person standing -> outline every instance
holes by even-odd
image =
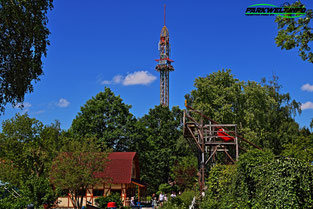
[[[161,192],[159,196],[160,207],[161,205],[162,207],[164,200],[164,196],[162,192]]]
[[[134,199],[136,198],[132,197],[131,196],[130,206],[135,206],[135,202]]]
[[[168,201],[167,194],[164,194],[164,202],[167,202]]]

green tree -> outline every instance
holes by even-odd
[[[237,205],[232,196],[232,184],[234,177],[236,174],[236,170],[237,166],[235,165],[223,165],[217,164],[210,169],[210,172],[208,177],[206,181],[207,188],[204,200],[202,202],[200,208],[206,209],[209,208],[236,208]]]
[[[230,70],[220,70],[205,77],[200,77],[196,79],[194,85],[196,89],[191,91],[191,93],[186,95],[187,102],[196,109],[201,110],[212,119],[220,123],[229,124],[237,124],[240,132],[244,137],[262,147],[268,148],[272,149],[275,153],[281,152],[283,144],[291,142],[293,137],[298,135],[299,127],[294,118],[295,114],[301,111],[299,103],[291,99],[289,93],[280,93],[281,86],[278,84],[276,75],[268,84],[264,79],[259,83],[252,81],[241,81],[233,76]]]
[[[0,75],[0,113],[4,112],[6,103],[12,103],[12,105],[23,102],[25,94],[33,91],[33,86],[32,81],[39,81],[39,76],[43,74],[42,65],[42,60],[43,55],[46,56],[47,50],[49,31],[47,27],[47,11],[53,7],[52,2],[54,0],[44,0],[40,1],[36,0],[0,0],[0,7]]]
[[[73,121],[72,123],[71,130],[76,136],[83,137],[95,137],[98,141],[99,145],[103,146],[103,145],[113,149],[115,151],[127,151],[132,141],[131,135],[132,136],[136,120],[133,115],[128,111],[132,106],[124,104],[122,100],[119,96],[115,96],[113,92],[109,88],[105,88],[105,91],[99,93],[94,97],[86,102],[86,103]]]
[[[283,147],[285,148],[282,153],[283,156],[295,158],[306,162],[309,163],[313,162],[313,134],[306,136],[300,136],[296,138],[295,139],[292,143],[287,144]]]
[[[60,124],[57,122],[49,126],[45,126],[39,121],[34,118],[30,118],[27,114],[22,115],[18,114],[16,116],[3,122],[2,127],[2,132],[0,136],[0,158],[6,166],[12,165],[18,177],[11,178],[12,173],[8,173],[9,175],[4,180],[15,184],[18,186],[20,182],[25,180],[30,176],[35,176],[39,177],[43,176],[47,177],[50,169],[51,163],[57,152],[62,145],[62,141],[60,138]]]
[[[0,209],[9,209],[7,208],[13,209],[17,209],[26,208],[27,204],[29,203],[29,199],[24,196],[23,197],[19,190],[19,193],[16,192],[16,188],[14,186],[6,184],[7,185],[4,185],[0,184],[0,197],[1,195],[0,202]]]
[[[173,107],[171,111],[168,107],[160,106],[155,106],[155,109],[150,109],[148,114],[142,117],[136,125],[136,129],[137,137],[134,137],[135,140],[131,148],[132,151],[136,151],[139,155],[141,180],[149,184],[148,191],[150,193],[155,193],[158,189],[159,185],[163,183],[168,183],[172,166],[177,158],[177,150],[176,152],[177,141],[181,134],[181,110],[177,107]]]
[[[263,152],[259,150],[254,150],[240,156],[240,160],[234,165],[217,165],[212,168],[207,181],[208,189],[206,193],[205,199],[201,206],[202,209],[211,208],[313,208],[313,189],[312,185],[313,181],[313,166],[298,159],[282,157],[275,157],[272,152],[267,151]]]
[[[260,173],[257,186],[255,201],[258,208],[313,208],[313,167],[307,163],[297,159],[289,158],[278,157],[269,163],[259,167],[259,173]]]
[[[51,171],[50,176],[53,185],[61,190],[65,190],[69,192],[75,208],[79,209],[82,208],[83,198],[86,194],[86,190],[90,187],[102,183],[104,183],[109,180],[108,178],[99,174],[99,172],[103,172],[107,165],[108,159],[107,157],[109,152],[108,150],[104,151],[97,148],[96,144],[93,140],[83,139],[81,140],[71,140],[62,148],[62,152],[57,156],[53,162]]]
[[[177,160],[177,161],[171,169],[172,177],[178,187],[179,191],[184,191],[187,189],[192,189],[195,185],[197,183],[197,179],[198,165],[197,158],[193,156],[187,156]]]
[[[273,153],[268,151],[253,150],[240,156],[237,165],[237,171],[234,177],[234,181],[233,188],[237,188],[232,195],[240,207],[238,208],[249,208],[255,204],[256,198],[256,192],[258,189],[257,187],[259,183],[259,179],[263,171],[260,167],[268,164],[273,161],[274,157],[275,157]]]
[[[291,50],[289,49],[298,48],[299,50],[299,55],[303,60],[307,60],[308,62],[313,63],[313,53],[310,46],[313,40],[313,32],[312,25],[311,21],[313,16],[312,9],[307,9],[306,13],[304,16],[297,18],[290,18],[290,16],[277,16],[276,20],[279,30],[275,40],[276,45],[282,49]],[[305,8],[305,5],[300,2],[302,1],[295,1],[297,2],[285,7],[290,7]]]
[[[0,135],[0,181],[8,183],[12,186],[19,189],[24,198],[33,203],[37,207],[45,203],[51,206],[56,198],[55,193],[52,186],[49,182],[48,178],[52,161],[61,146],[62,142],[60,135],[60,127],[58,122],[49,126],[45,126],[39,121],[33,118],[29,118],[27,114],[23,115],[17,114],[16,116],[3,122],[2,127],[2,132]]]

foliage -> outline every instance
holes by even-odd
[[[285,149],[283,150],[282,155],[285,156],[294,158],[310,163],[313,161],[313,134],[312,134],[308,136],[300,136],[296,138],[295,139],[293,142],[288,144],[284,146]]]
[[[0,179],[2,182],[6,182],[18,189],[23,193],[23,198],[25,198],[36,206],[42,205],[43,203],[52,204],[56,198],[56,194],[48,180],[49,173],[52,161],[56,154],[62,144],[62,141],[59,136],[60,134],[60,124],[57,122],[49,126],[45,126],[39,121],[33,118],[29,118],[27,114],[22,115],[18,114],[16,116],[3,122],[2,127],[2,132],[0,135]]]
[[[259,178],[265,170],[259,168],[264,165],[266,165],[271,162],[274,158],[274,154],[272,152],[268,151],[253,150],[240,156],[239,160],[237,164],[237,171],[235,177],[233,186],[232,191],[234,191],[233,196],[237,201],[239,206],[243,207],[252,207],[254,204],[256,192],[258,189],[257,187],[259,182]]]
[[[6,103],[11,103],[15,105],[24,101],[24,94],[34,91],[32,81],[39,81],[39,76],[43,74],[42,65],[42,60],[43,55],[46,56],[47,50],[49,31],[47,27],[47,11],[53,7],[52,2],[54,0],[44,0],[40,1],[36,0],[0,0],[0,7],[0,75],[0,113],[4,112]]]
[[[288,158],[277,158],[267,165],[260,166],[260,172],[263,172],[260,176],[258,188],[256,195],[256,202],[255,206],[259,208],[313,208],[313,167],[306,163],[296,159]]]
[[[172,192],[171,191],[171,185],[167,184],[169,183],[163,183],[165,184],[160,184],[158,190],[164,194]]]
[[[107,207],[107,204],[110,202],[115,202],[117,206],[117,208],[119,208],[123,206],[121,199],[121,197],[119,193],[113,193],[105,197],[100,197],[95,200],[95,201],[99,208],[104,209],[108,208]]]
[[[108,160],[108,151],[104,152],[105,151],[100,152],[93,140],[85,139],[80,141],[78,140],[73,140],[63,146],[61,153],[57,156],[53,162],[51,172],[50,178],[54,185],[56,187],[62,190],[68,190],[71,195],[75,208],[81,208],[86,189],[91,186],[103,183],[109,180],[104,176],[98,174],[106,168]]]
[[[197,194],[197,192],[192,190],[185,190],[181,195],[174,198],[167,202],[164,202],[163,206],[159,208],[164,209],[188,209],[193,199]]]
[[[198,191],[191,190],[187,190],[185,191],[179,196],[182,201],[183,206],[187,206],[188,207],[191,203],[194,197],[195,197],[198,192]]]
[[[13,196],[13,191],[12,189],[16,190],[16,188],[11,186],[12,185],[1,185],[0,188],[0,209],[9,209],[7,208],[13,209],[17,209],[26,208],[26,207],[29,202],[29,201],[25,196],[19,197],[15,194]],[[21,195],[20,192],[19,190],[19,195]]]
[[[169,201],[171,202],[164,202],[164,204],[160,207],[158,208],[163,209],[183,209],[181,206],[176,204],[176,203]]]
[[[133,132],[134,128],[134,124],[136,120],[133,115],[128,111],[132,106],[124,104],[122,100],[119,96],[115,96],[113,92],[109,88],[105,88],[105,91],[99,93],[94,97],[86,102],[85,106],[82,106],[80,111],[72,123],[71,130],[76,136],[83,137],[92,137],[96,138],[98,144],[104,147],[106,146],[113,149],[115,151],[126,151],[129,147],[132,142],[131,136]]]
[[[197,182],[197,173],[198,169],[197,167],[198,161],[197,163],[197,158],[191,155],[192,156],[187,156],[182,158],[178,161],[176,163],[172,168],[171,171],[172,175],[171,175],[175,182],[178,187],[179,191],[183,191],[186,189],[192,189],[193,187]]]
[[[313,53],[311,50],[310,44],[312,44],[313,38],[313,31],[311,25],[312,25],[311,20],[313,16],[312,9],[307,9],[306,13],[303,17],[295,18],[289,18],[285,16],[277,16],[275,22],[277,22],[278,28],[279,30],[275,40],[276,45],[282,49],[291,50],[289,49],[298,48],[299,50],[299,55],[303,60],[307,60],[308,62],[313,63]],[[300,2],[302,1],[295,1],[297,2],[285,7],[290,7],[305,8],[305,5]]]
[[[38,208],[44,204],[47,204],[48,206],[52,206],[57,198],[57,191],[55,191],[52,187],[50,182],[47,178],[43,177],[39,177],[33,176],[33,177],[29,179],[25,182],[23,184],[21,187],[22,195],[28,199],[30,203],[34,204],[35,207]]]
[[[0,136],[0,157],[6,166],[12,165],[13,167],[9,170],[14,172],[13,179],[9,177],[2,180],[19,185],[17,181],[21,181],[33,175],[39,176],[48,176],[52,160],[56,155],[57,150],[59,150],[62,145],[62,141],[59,136],[60,134],[60,124],[57,122],[49,126],[45,126],[39,121],[33,118],[29,118],[28,114],[21,115],[16,113],[16,116],[3,122],[2,127],[2,132]],[[11,171],[10,175],[12,175]]]
[[[141,118],[136,124],[135,132],[138,134],[134,138],[135,140],[130,150],[135,151],[139,154],[141,181],[149,183],[148,193],[155,193],[158,189],[159,185],[163,183],[169,183],[171,167],[173,166],[176,159],[176,143],[181,134],[180,128],[181,126],[181,111],[178,107],[174,107],[170,111],[168,107],[161,106],[157,106],[153,109],[150,109],[149,113]]]
[[[265,79],[260,83],[252,81],[244,82],[237,79],[232,75],[230,70],[223,70],[213,73],[205,77],[200,77],[195,80],[195,84],[196,89],[191,91],[191,93],[186,95],[187,102],[194,108],[202,111],[211,118],[219,123],[228,124],[238,124],[239,133],[249,140],[264,148],[270,148],[276,154],[280,153],[283,145],[291,142],[293,137],[297,135],[299,128],[293,117],[301,111],[299,103],[291,99],[289,93],[279,93],[281,88],[277,81],[278,77],[274,76],[272,81],[266,83]]]
[[[238,162],[235,166],[223,165],[218,165],[212,168],[207,182],[208,188],[205,198],[200,208],[289,208],[313,208],[313,167],[307,163],[297,159],[281,157],[276,157],[269,151],[264,152],[257,150],[243,154]]]
[[[207,192],[206,192],[204,200],[201,205],[200,208],[206,209],[207,208],[220,208],[218,207],[227,208],[235,208],[234,202],[235,203],[230,195],[232,192],[232,181],[236,172],[236,166],[232,165],[223,165],[217,164],[211,169],[206,183],[207,187]]]

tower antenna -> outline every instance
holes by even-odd
[[[164,4],[164,27],[166,23],[166,4]]]

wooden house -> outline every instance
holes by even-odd
[[[124,207],[127,203],[126,199],[129,199],[137,194],[140,200],[140,196],[141,190],[145,188],[145,185],[139,181],[140,177],[139,161],[136,152],[114,152],[108,155],[109,160],[108,164],[105,170],[98,174],[110,179],[108,182],[102,185],[97,185],[87,189],[87,191],[83,191],[85,194],[83,202],[85,206],[87,202],[92,205],[95,205],[95,199],[101,196],[106,196],[111,193],[116,192],[120,194],[124,205]],[[57,201],[58,202],[56,208],[72,208],[73,206],[71,198],[70,198],[69,194],[63,197],[59,197]]]

